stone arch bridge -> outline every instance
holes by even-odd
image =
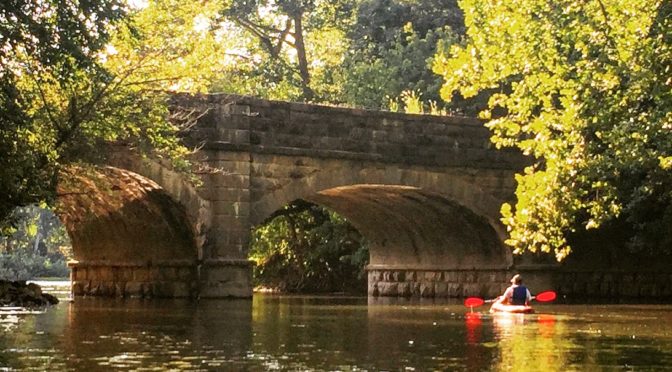
[[[109,167],[92,170],[73,168],[66,171],[59,187],[60,213],[71,236],[77,261],[72,263],[73,288],[76,294],[132,296],[201,297],[251,297],[251,264],[247,258],[251,228],[267,219],[272,213],[298,198],[328,207],[345,217],[370,241],[369,294],[387,296],[491,296],[501,292],[512,270],[527,271],[534,277],[544,268],[519,262],[503,244],[506,233],[498,218],[501,203],[512,200],[515,186],[513,174],[525,165],[525,159],[517,152],[495,149],[482,122],[471,118],[415,115],[272,101],[223,94],[195,96],[180,95],[174,98],[175,109],[192,111],[200,117],[184,138],[189,145],[202,147],[192,159],[200,168],[196,184],[156,159],[141,159],[123,146],[112,146]]]

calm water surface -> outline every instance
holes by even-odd
[[[154,300],[77,298],[74,303],[64,302],[43,312],[11,311],[0,310],[0,370],[237,370],[254,371],[277,370],[367,370],[371,371],[388,370],[539,370],[543,371],[592,370],[663,370],[672,368],[672,305],[537,305],[538,313],[531,315],[489,315],[485,307],[472,314],[458,302],[391,301],[362,298],[255,295],[253,300],[203,300],[199,302],[172,300]]]

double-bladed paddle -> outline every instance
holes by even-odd
[[[539,293],[535,296],[532,296],[532,299],[541,302],[547,302],[554,301],[557,296],[555,291],[546,291]],[[491,300],[485,300],[479,297],[469,297],[464,301],[464,305],[471,308],[480,306],[484,304],[484,303],[488,303],[496,301],[495,299]]]

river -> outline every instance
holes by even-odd
[[[457,300],[433,301],[376,299],[361,297],[284,296],[260,294],[249,300],[162,300],[78,298],[72,303],[65,301],[44,311],[0,310],[0,370],[230,370],[261,371],[272,370],[411,371],[444,370],[560,371],[575,370],[664,370],[672,367],[672,305],[575,305],[545,304],[536,306],[537,313],[529,315],[490,315],[483,306],[472,313]]]

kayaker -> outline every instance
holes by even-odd
[[[515,274],[510,281],[512,285],[507,288],[502,296],[500,296],[497,302],[500,303],[510,305],[523,305],[528,306],[532,298],[531,294],[527,287],[522,284],[523,282],[522,276],[519,274]]]

